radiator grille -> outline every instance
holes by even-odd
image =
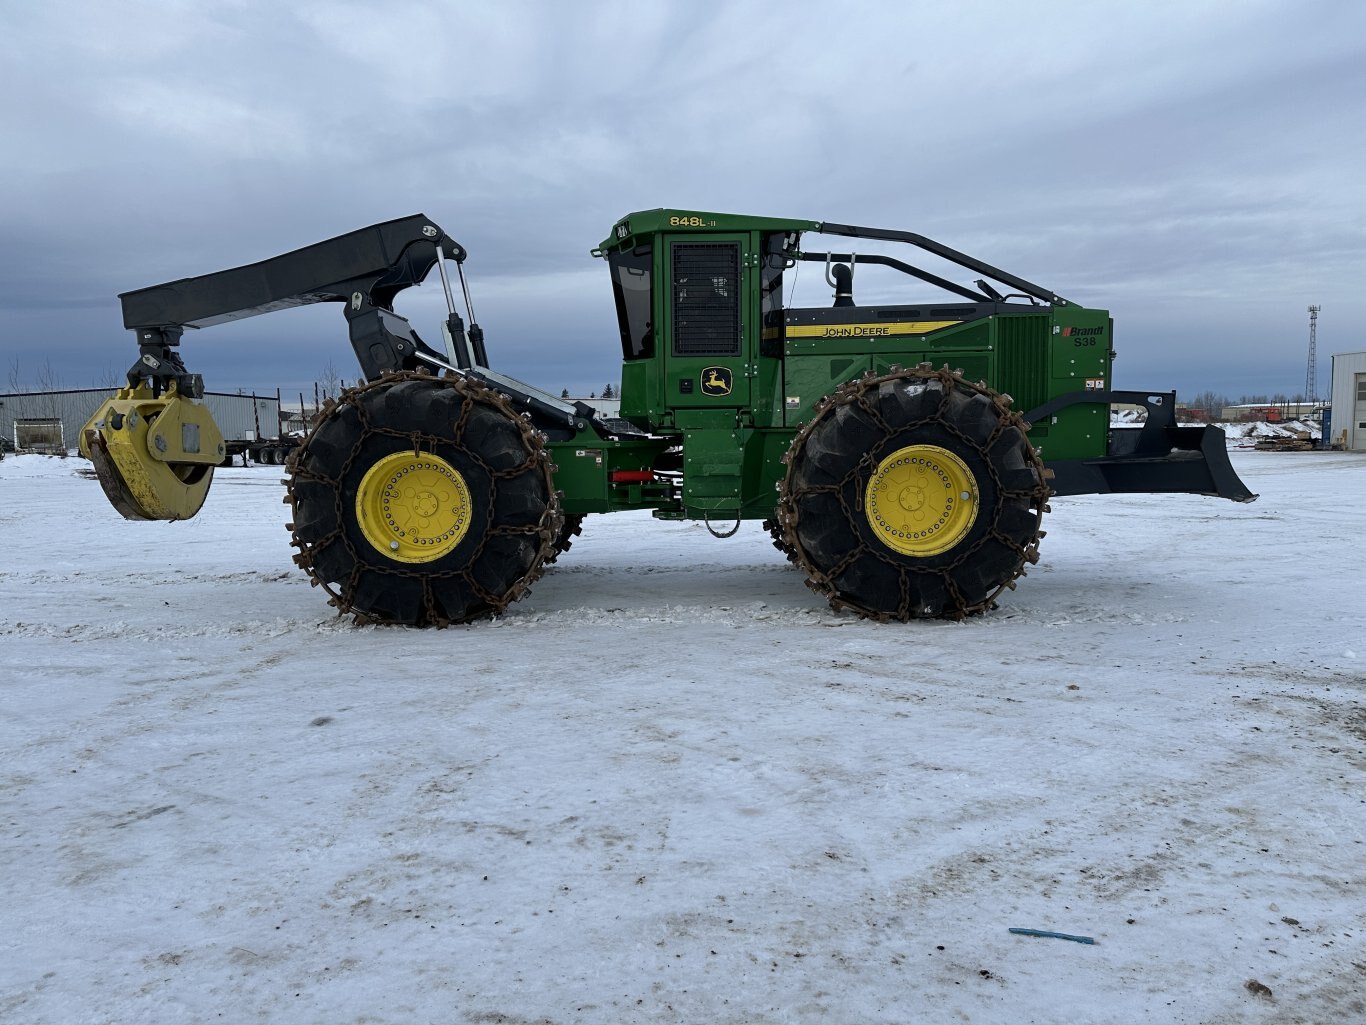
[[[1024,412],[1041,405],[1048,397],[1049,337],[1050,319],[1047,315],[1035,316],[1004,316],[997,318],[997,349],[1000,372],[998,379],[989,382],[993,388],[1010,394],[1014,400],[1013,409]]]
[[[683,356],[738,356],[740,352],[740,267],[738,243],[674,243],[672,251],[673,354]]]

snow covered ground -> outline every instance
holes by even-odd
[[[1238,452],[1233,463],[1261,499],[1250,506],[1188,496],[1055,499],[1041,563],[994,614],[967,622],[880,626],[830,612],[752,524],[728,541],[635,514],[591,519],[572,551],[502,620],[436,632],[354,626],[336,617],[291,563],[276,468],[220,470],[204,512],[190,524],[132,524],[117,518],[78,461],[16,456],[0,462],[0,1015],[2,1023],[745,1023],[1326,1023],[1366,1021],[1366,556],[1366,456]],[[1010,934],[1016,926],[1094,937],[1094,945]]]

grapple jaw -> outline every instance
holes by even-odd
[[[225,457],[223,437],[206,406],[179,393],[174,383],[158,397],[148,380],[118,391],[98,408],[80,433],[80,452],[93,462],[97,476],[110,503],[124,517],[131,520],[179,520],[192,518],[201,508],[212,482],[213,470]]]

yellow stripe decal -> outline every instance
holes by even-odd
[[[840,339],[924,334],[957,325],[960,321],[924,321],[857,324],[793,325],[786,326],[786,338],[817,338]]]

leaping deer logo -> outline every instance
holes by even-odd
[[[725,396],[730,394],[732,389],[732,374],[728,368],[720,367],[709,367],[702,370],[701,387],[703,393],[710,396]]]

